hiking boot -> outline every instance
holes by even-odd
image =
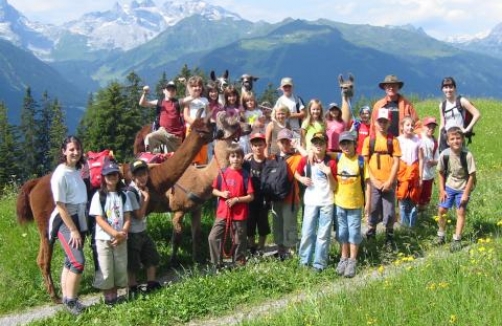
[[[356,270],[357,260],[353,259],[348,259],[346,265],[343,276],[347,278],[352,278],[355,276],[356,272]]]
[[[386,231],[385,246],[388,252],[393,251],[397,249],[394,239],[394,235],[393,230],[391,231],[388,230]]]
[[[462,248],[461,240],[453,240],[450,245],[450,252],[456,252],[461,250]]]
[[[336,268],[336,270],[337,274],[341,276],[344,275],[346,267],[348,262],[348,258],[341,258]]]
[[[435,245],[444,245],[446,243],[445,238],[445,236],[437,236],[436,240],[435,241]]]
[[[150,292],[161,289],[161,287],[162,287],[160,283],[156,281],[148,281],[147,283],[147,287],[146,291],[147,293]]]
[[[87,308],[87,306],[81,303],[76,299],[72,299],[74,300],[67,300],[65,304],[65,309],[66,307],[67,311],[74,315],[78,315],[85,311]]]
[[[367,240],[374,239],[376,236],[376,228],[370,227],[366,232],[366,236]]]

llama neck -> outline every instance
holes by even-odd
[[[342,113],[342,120],[347,123],[350,121],[351,117],[355,117],[356,116],[353,111],[352,108],[351,101],[351,97],[347,96],[346,94],[342,94],[342,103],[341,107]]]
[[[228,164],[226,158],[226,151],[227,147],[231,144],[231,140],[216,140],[214,146],[214,154],[210,162],[207,167],[203,169],[204,173],[208,176],[210,180],[213,180],[217,175],[220,169],[227,167]]]
[[[164,193],[173,186],[182,175],[191,163],[204,144],[204,140],[197,132],[193,131],[186,138],[182,143],[182,145],[174,152],[173,156],[155,168],[151,169],[150,178],[152,186],[160,193]]]

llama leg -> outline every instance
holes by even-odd
[[[202,208],[200,207],[192,212],[191,226],[192,236],[192,256],[194,261],[201,264],[205,262],[205,258],[202,254],[202,235],[201,224]]]
[[[42,274],[46,288],[51,298],[54,303],[61,303],[61,300],[57,293],[56,293],[51,273],[51,262],[53,250],[53,245],[49,243],[47,236],[44,233],[41,237],[39,252],[37,259],[37,262]]]
[[[173,212],[172,217],[173,228],[172,239],[172,254],[170,259],[170,263],[173,267],[174,266],[178,265],[177,253],[182,241],[182,233],[183,229],[182,224],[184,215],[184,211],[175,211],[177,212]]]

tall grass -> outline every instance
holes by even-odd
[[[473,322],[476,309],[485,315],[482,324],[497,324],[498,310],[489,313],[489,306],[497,306],[498,286],[489,291],[488,286],[500,284],[499,253],[484,259],[479,259],[479,270],[473,264],[482,253],[446,254],[447,259],[431,257],[432,242],[437,229],[433,216],[437,214],[433,204],[427,213],[420,216],[420,226],[413,232],[402,231],[397,234],[398,252],[382,251],[383,240],[380,236],[371,244],[363,243],[359,263],[359,273],[369,270],[379,270],[421,257],[426,257],[427,262],[396,276],[324,298],[320,297],[291,306],[285,313],[256,321],[260,325],[278,324],[308,325],[334,324],[347,325],[386,325],[390,324],[403,325],[446,325],[456,323],[460,325],[481,325]],[[321,274],[314,274],[309,270],[299,268],[296,260],[279,262],[272,259],[249,264],[245,268],[216,275],[209,275],[191,264],[189,219],[185,219],[186,230],[181,252],[181,260],[186,269],[179,269],[181,280],[146,298],[118,306],[111,310],[98,305],[78,318],[78,322],[85,323],[116,325],[128,324],[149,325],[176,324],[199,318],[229,313],[238,308],[257,305],[266,300],[280,298],[287,294],[303,291],[308,292],[347,282],[358,282],[359,278],[350,281],[336,276],[332,268]],[[475,103],[484,115],[477,127],[473,145],[469,146],[477,159],[478,185],[470,202],[464,243],[473,245],[472,250],[483,248],[486,252],[500,253],[499,225],[501,220],[502,164],[498,150],[498,139],[502,134],[498,126],[498,108],[500,102],[476,98]],[[38,246],[38,233],[34,225],[18,226],[15,220],[14,200],[9,198],[0,201],[0,291],[7,294],[0,299],[0,314],[18,310],[48,302],[39,271],[35,263]],[[166,272],[170,248],[171,225],[165,213],[149,217],[150,230],[162,254],[162,271]],[[417,104],[420,116],[430,115],[437,116],[437,101],[428,100]],[[65,313],[59,313],[54,317],[34,324],[63,325],[75,320]],[[84,294],[94,292],[91,286],[93,267],[89,262],[82,285]],[[53,263],[53,276],[58,279],[62,259],[60,248],[56,248]],[[208,234],[212,221],[212,208],[207,207],[204,220],[204,235]],[[338,246],[333,244],[330,255],[332,262],[337,262]],[[480,238],[493,240],[489,244],[475,245]],[[451,224],[455,223],[454,214],[449,213]],[[208,245],[203,241],[206,254]],[[326,315],[336,316],[329,320]],[[450,237],[453,228],[448,229]],[[472,312],[462,313],[461,309]]]

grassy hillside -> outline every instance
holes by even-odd
[[[181,280],[144,299],[117,306],[112,311],[99,304],[78,318],[79,323],[118,325],[130,324],[145,325],[179,324],[191,320],[228,314],[245,309],[249,310],[265,301],[283,298],[287,295],[302,292],[315,294],[306,301],[293,303],[279,315],[272,314],[262,319],[255,318],[255,325],[391,325],[438,325],[497,325],[502,323],[502,314],[499,309],[502,268],[502,241],[500,237],[502,224],[502,162],[498,151],[501,132],[498,125],[500,101],[473,99],[482,114],[471,149],[475,156],[477,164],[478,184],[470,202],[464,241],[470,248],[455,254],[450,254],[447,246],[437,248],[431,245],[437,231],[434,219],[435,209],[431,209],[419,219],[419,226],[415,233],[397,232],[398,252],[383,252],[383,238],[379,236],[374,244],[363,242],[359,264],[359,275],[366,273],[381,274],[397,266],[402,270],[383,279],[357,278],[350,280],[339,278],[331,268],[320,274],[299,268],[297,259],[280,262],[273,259],[250,263],[245,268],[216,275],[206,275],[189,263],[190,242],[188,227],[185,233],[182,257],[185,269],[180,269]],[[38,247],[38,235],[34,225],[18,226],[15,220],[14,197],[0,200],[0,292],[5,294],[0,301],[0,315],[49,302],[35,261]],[[149,219],[151,232],[162,254],[162,271],[166,271],[171,227],[165,215],[156,215]],[[437,116],[437,99],[416,103],[420,116],[431,115]],[[64,325],[75,319],[62,312],[49,319],[35,323],[41,325]],[[95,292],[90,285],[92,278],[92,267],[89,260],[84,276],[82,294]],[[61,248],[55,246],[56,257],[53,262],[53,275],[57,280],[61,264]],[[205,211],[204,233],[207,237],[212,220],[210,211]],[[334,287],[342,287],[339,293],[319,296],[319,291]],[[331,262],[338,261],[338,244],[331,244]],[[450,223],[455,223],[454,214],[449,214]]]

